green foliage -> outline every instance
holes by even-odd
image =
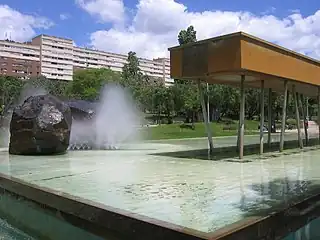
[[[150,97],[151,91],[147,88],[151,86],[149,85],[150,78],[142,73],[139,67],[139,60],[137,57],[135,52],[130,51],[128,54],[127,62],[123,67],[121,75],[121,82],[120,80],[121,85],[127,88],[132,94],[134,98],[138,103],[139,107],[144,110],[144,106],[147,104],[146,100],[148,99],[150,100],[151,95]],[[145,96],[148,95],[149,93],[149,96]]]
[[[196,35],[196,31],[195,31],[193,26],[191,25],[185,30],[181,30],[178,35],[178,41],[180,45],[186,44],[189,43],[196,42],[197,40]]]
[[[1,98],[0,105],[0,115],[3,115],[7,111],[9,107],[13,105],[13,104],[18,98],[23,87],[23,82],[20,80],[16,78],[7,76],[0,76],[0,100]]]
[[[94,69],[78,70],[74,72],[73,81],[67,86],[66,93],[69,97],[78,99],[89,100],[94,100],[98,98],[102,87],[109,82],[114,82],[119,83],[121,80],[121,76],[120,74],[109,69],[103,68],[98,69]]]
[[[26,88],[31,87],[35,89],[39,89],[43,90],[47,93],[54,95],[58,97],[62,97],[66,96],[67,89],[69,84],[69,82],[56,80],[50,80],[43,76],[39,76],[41,77],[35,77],[31,78],[24,82],[24,88]]]

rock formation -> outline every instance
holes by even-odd
[[[13,112],[10,127],[10,135],[9,153],[19,155],[48,155],[65,153],[68,148],[69,144],[72,121],[72,117],[70,107],[52,95],[41,95],[37,96],[33,96],[26,99],[22,105],[16,107]]]

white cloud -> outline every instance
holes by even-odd
[[[71,16],[67,13],[61,13],[59,16],[60,20],[64,21],[65,20],[69,19],[70,17]]]
[[[40,17],[29,15],[25,15],[13,9],[6,5],[0,5],[0,39],[9,38],[16,41],[23,41],[30,40],[35,34],[35,29],[46,29],[50,28],[54,23],[44,17]]]
[[[229,11],[212,11],[196,12],[188,11],[187,6],[172,0],[139,0],[135,15],[130,25],[125,28],[119,28],[116,26],[108,30],[99,30],[91,34],[91,45],[98,49],[115,52],[126,53],[131,50],[136,51],[138,55],[150,58],[168,56],[167,48],[176,45],[178,32],[190,25],[194,26],[197,33],[198,40],[238,31],[243,31],[273,42],[289,48],[293,50],[308,54],[313,57],[320,58],[320,9],[313,14],[304,18],[298,11],[290,12],[288,16],[284,18],[279,18],[269,13],[257,15],[246,11],[233,12]],[[109,10],[106,8],[100,8],[96,14],[104,15]]]
[[[90,15],[98,17],[99,21],[107,23],[107,22],[116,23],[118,24],[123,22],[125,18],[125,10],[124,5],[122,0],[75,0],[78,5],[83,9],[89,13]]]

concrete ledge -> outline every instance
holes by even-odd
[[[21,201],[31,202],[41,210],[49,213],[68,223],[69,223],[104,239],[220,239],[224,240],[229,239],[245,240],[250,239],[280,239],[286,236],[291,232],[296,230],[305,225],[314,219],[320,216],[320,208],[316,207],[310,211],[305,211],[320,201],[319,189],[315,189],[306,196],[300,196],[291,202],[289,206],[285,203],[281,206],[277,207],[272,214],[263,213],[259,216],[250,217],[225,227],[217,231],[210,233],[205,233],[164,222],[117,209],[113,209],[103,205],[92,202],[66,194],[39,187],[2,174],[0,174],[0,187],[3,193],[7,192]],[[295,216],[291,215],[295,212]]]
[[[209,236],[205,233],[172,224],[125,211],[113,208],[63,193],[24,182],[15,178],[0,174],[0,187],[3,191],[7,191],[11,194],[23,198],[23,201],[31,201],[37,204],[42,208],[50,211],[56,215],[60,215],[63,220],[92,233],[105,239],[109,239],[111,235],[119,239],[195,239],[208,239]]]

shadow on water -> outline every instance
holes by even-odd
[[[240,161],[232,158],[237,158],[239,154],[236,146],[229,146],[227,147],[222,147],[214,148],[213,153],[209,153],[208,149],[197,149],[182,151],[169,152],[165,152],[150,154],[152,155],[169,157],[178,158],[185,158],[203,160],[214,160],[212,161],[224,160],[234,162],[239,162],[243,163],[252,161],[248,159],[245,159]],[[248,155],[247,156],[259,154],[260,144],[252,144],[244,146],[244,155]],[[280,150],[279,149],[279,142],[273,142],[269,148],[267,144],[264,145],[264,153],[270,153],[275,152],[275,155],[270,155],[267,157],[277,157],[276,151]],[[298,149],[298,140],[294,140],[285,142],[284,147],[287,150]],[[318,143],[318,139],[310,139],[309,142],[308,147],[316,146]],[[312,150],[311,148],[307,150]],[[301,151],[300,149],[297,150]],[[285,154],[287,153],[282,153]]]
[[[293,180],[286,177],[284,178],[278,178],[267,183],[255,184],[250,185],[247,189],[242,191],[241,200],[237,206],[243,213],[243,218],[254,217],[262,217],[263,220],[268,216],[272,216],[271,221],[262,220],[264,223],[260,227],[261,232],[265,232],[261,228],[274,231],[273,239],[277,236],[279,240],[279,236],[286,240],[303,239],[316,239],[311,236],[319,236],[319,220],[313,220],[318,219],[320,215],[319,206],[320,180],[308,181],[310,180]],[[296,238],[296,234],[301,234],[299,231],[303,230],[303,235],[305,235],[306,225],[309,238]],[[310,235],[310,226],[308,225],[311,221],[313,227],[312,234]],[[250,190],[251,192],[250,196],[246,196],[245,191]],[[318,221],[318,225],[315,227],[315,221]]]
[[[320,192],[320,181],[298,180],[291,180],[286,177],[284,178],[279,178],[267,183],[255,184],[249,186],[249,190],[253,191],[254,199],[245,196],[244,189],[239,206],[239,207],[243,212],[246,217],[253,216],[266,216],[270,212],[276,212],[292,206],[307,199],[312,196]]]

